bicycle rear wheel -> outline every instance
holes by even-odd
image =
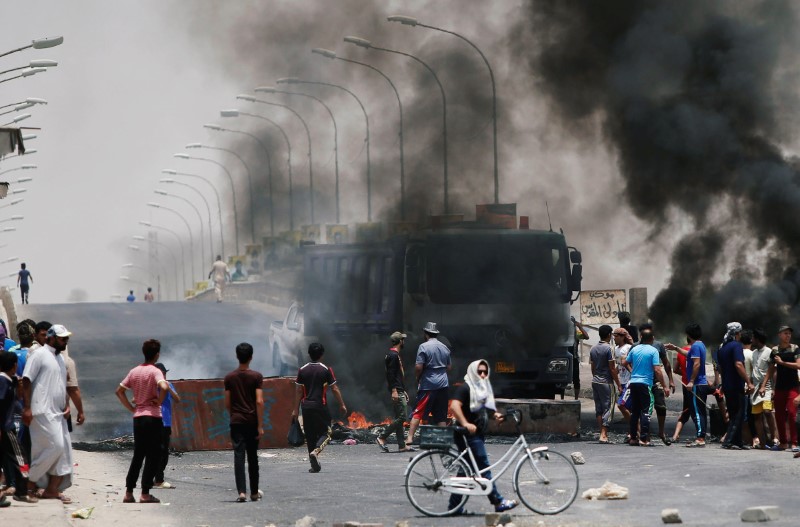
[[[432,450],[418,456],[414,459],[406,470],[405,487],[407,495],[412,505],[419,511],[428,516],[447,516],[459,511],[467,501],[469,495],[454,494],[442,488],[442,481],[449,477],[471,474],[471,470],[463,460],[458,460],[455,451],[438,451]]]
[[[527,452],[522,455],[516,466],[514,474],[514,489],[523,503],[530,509],[540,514],[549,515],[557,514],[568,508],[574,501],[578,493],[579,479],[573,461],[560,453],[550,450],[544,450],[531,453],[529,458]]]

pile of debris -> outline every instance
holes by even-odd
[[[96,442],[73,442],[72,446],[73,449],[91,452],[108,452],[133,449],[134,445],[133,435],[125,435],[119,437],[103,440]]]

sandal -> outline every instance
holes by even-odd
[[[125,496],[122,501],[124,503],[136,503],[136,499],[132,496]]]
[[[705,444],[707,443],[694,441],[686,445],[687,448],[703,448],[707,445]]]
[[[146,499],[140,497],[139,502],[140,503],[144,504],[145,503],[161,503],[161,501],[157,498],[151,495],[150,497]]]
[[[245,503],[247,500],[248,499],[244,496],[238,496],[236,502],[239,503]]]
[[[381,442],[381,438],[376,438],[376,443],[380,449],[383,453],[389,453],[389,447],[384,443],[386,442]]]
[[[263,495],[263,491],[260,490],[256,492],[258,493],[252,494],[251,493],[250,500],[253,501],[257,501],[262,499],[264,494]]]
[[[14,495],[13,498],[16,501],[27,503],[31,504],[38,503],[39,499],[35,496],[29,495]]]
[[[42,499],[57,499],[61,501],[65,505],[73,504],[73,500],[67,496],[61,493],[55,496],[48,496],[43,493],[37,498]]]

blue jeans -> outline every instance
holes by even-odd
[[[455,434],[456,445],[459,451],[463,451],[468,446],[472,452],[479,470],[482,470],[490,465],[490,462],[485,448],[484,437],[482,434],[469,435]],[[489,501],[495,506],[503,500],[495,485],[488,497]],[[451,495],[449,505],[452,509],[458,502],[461,495]],[[482,477],[489,479],[493,478],[490,471],[482,473]]]

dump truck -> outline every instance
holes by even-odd
[[[567,244],[563,233],[542,230],[512,229],[476,222],[462,222],[378,242],[335,245],[311,245],[303,248],[303,298],[291,306],[284,321],[275,322],[270,329],[270,344],[276,367],[283,374],[294,373],[305,362],[308,343],[317,339],[334,352],[335,361],[344,364],[335,371],[352,370],[352,380],[376,394],[382,382],[383,355],[389,346],[388,336],[397,329],[407,334],[404,356],[407,364],[424,338],[422,329],[427,321],[437,322],[441,339],[451,348],[453,365],[451,380],[460,379],[470,361],[485,358],[492,368],[492,381],[496,396],[511,398],[551,398],[563,392],[572,379],[574,332],[568,309],[581,289],[582,265],[580,252]]]

